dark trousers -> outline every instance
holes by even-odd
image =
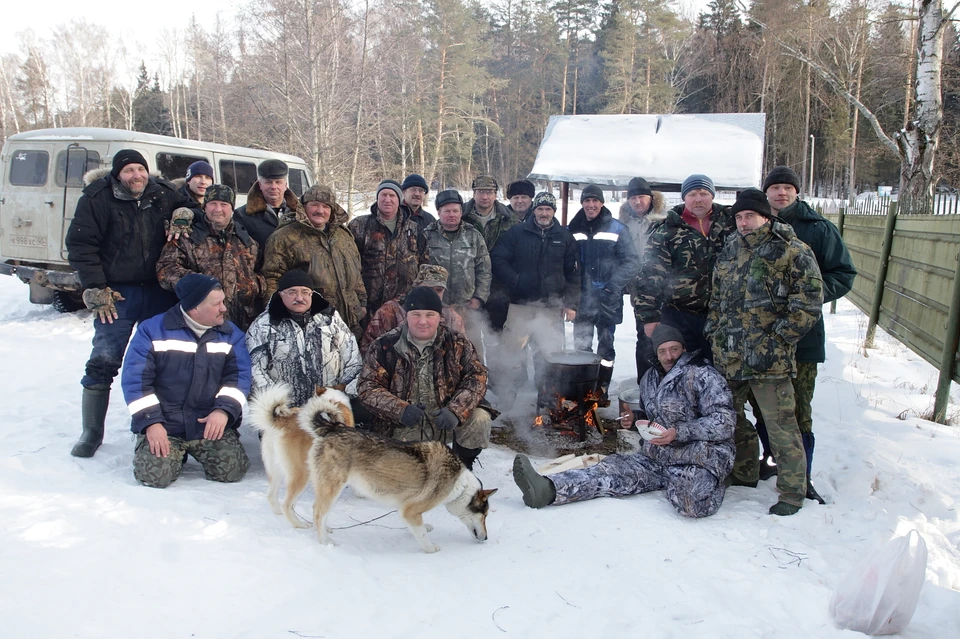
[[[91,354],[86,364],[81,384],[88,388],[99,386],[109,388],[120,369],[126,347],[136,324],[168,310],[178,301],[175,296],[155,283],[139,285],[109,285],[113,290],[118,292],[125,299],[116,303],[118,318],[111,323],[106,323],[94,318],[94,334]]]
[[[653,348],[652,340],[646,336],[642,323],[638,323],[637,330],[636,356],[637,374],[637,383],[639,384],[644,374],[654,365],[653,362],[656,361],[656,354]]]
[[[664,306],[661,311],[661,323],[671,326],[679,330],[686,343],[686,350],[695,355],[699,350],[699,355],[712,365],[713,357],[711,345],[704,335],[704,328],[706,321],[706,317],[682,311],[669,306]]]
[[[615,361],[614,337],[616,325],[606,325],[596,324],[590,321],[574,320],[574,345],[577,350],[592,351],[592,345],[595,326],[598,340],[597,354],[604,360],[611,362]]]

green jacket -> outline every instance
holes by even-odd
[[[756,231],[745,235],[735,232],[731,234],[717,260],[712,278],[713,284],[705,333],[711,342],[715,367],[729,380],[770,379],[796,376],[795,350],[798,342],[820,320],[823,301],[822,279],[813,252],[798,239],[789,225],[773,220]]]
[[[707,237],[681,219],[684,204],[680,204],[668,212],[665,220],[653,230],[649,238],[634,300],[635,314],[639,323],[660,322],[661,307],[668,305],[684,312],[702,316],[706,315],[710,297],[711,277],[716,257],[720,253],[727,236],[736,229],[727,207],[713,204],[712,223]]]
[[[460,305],[468,303],[473,297],[485,303],[489,295],[492,276],[490,257],[481,233],[471,225],[461,222],[459,228],[452,232],[444,231],[438,222],[432,222],[424,231],[429,253],[430,263],[442,266],[448,271],[448,278],[444,301],[451,305]]]
[[[475,211],[475,202],[472,198],[464,204],[462,219],[476,228],[482,235],[487,246],[488,251],[492,251],[502,234],[519,222],[515,216],[507,210],[507,207],[497,200],[494,204],[493,217],[484,227]]]

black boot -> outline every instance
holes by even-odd
[[[101,444],[104,436],[104,423],[109,401],[110,389],[108,385],[99,385],[95,387],[83,387],[81,415],[82,419],[82,432],[81,436],[70,452],[72,456],[84,458],[92,457]]]
[[[802,433],[801,436],[805,451],[807,468],[807,484],[806,499],[814,500],[822,505],[826,504],[825,500],[819,494],[812,484],[811,477],[812,462],[815,445],[815,437],[813,433]]]
[[[613,369],[612,363],[609,367],[601,364],[599,368],[599,372],[597,384],[597,389],[600,393],[600,397],[597,402],[598,407],[608,407],[610,404],[608,393],[609,387],[612,379]]]
[[[452,449],[453,451],[460,459],[468,470],[472,471],[474,463],[482,451],[481,448],[470,449],[462,447],[458,443],[454,442]]]
[[[778,474],[778,468],[775,461],[772,456],[765,456],[760,460],[759,475],[759,480],[764,481]]]

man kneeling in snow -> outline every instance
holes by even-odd
[[[562,472],[547,478],[538,474],[526,456],[518,455],[513,464],[514,479],[522,491],[524,504],[533,508],[603,497],[625,496],[664,489],[669,502],[684,516],[703,517],[714,514],[720,507],[725,491],[725,479],[732,471],[735,454],[734,436],[735,415],[731,393],[722,375],[705,361],[687,352],[682,335],[676,328],[661,323],[653,332],[652,341],[660,366],[650,368],[641,379],[639,418],[666,429],[661,436],[645,442],[638,453],[610,455],[591,468]],[[628,425],[634,420],[630,415]]]
[[[178,478],[188,452],[201,463],[208,480],[224,482],[240,481],[250,463],[237,434],[243,405],[250,390],[251,365],[243,334],[235,325],[225,319],[224,293],[218,279],[192,272],[178,281],[176,291],[180,304],[140,324],[124,359],[122,378],[123,393],[132,417],[132,431],[138,434],[134,460],[134,477],[149,487],[165,488]]]

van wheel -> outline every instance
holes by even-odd
[[[86,308],[79,293],[64,291],[55,291],[52,305],[54,309],[61,313],[70,313]]]

